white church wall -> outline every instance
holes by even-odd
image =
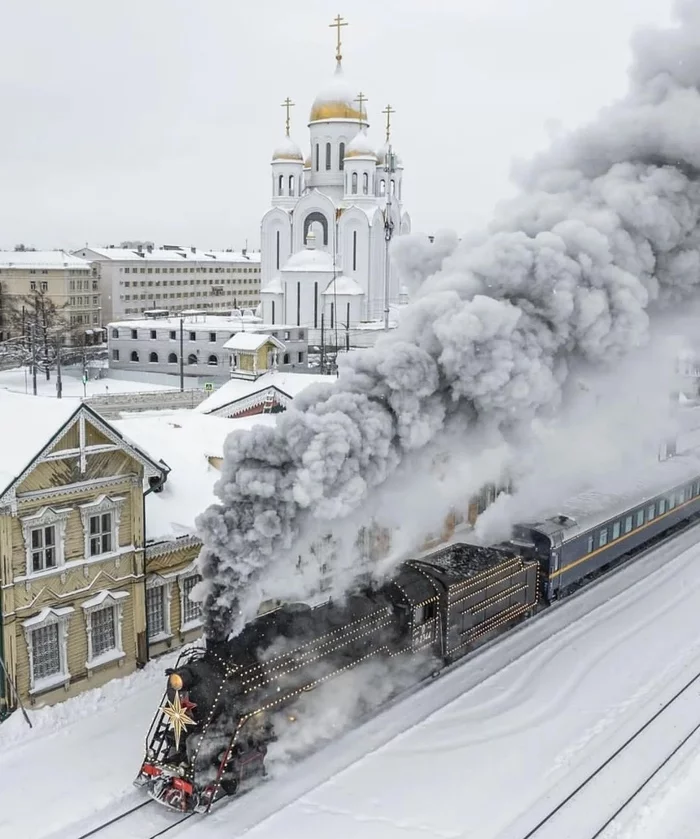
[[[324,217],[327,228],[327,243],[324,236],[316,236],[316,248],[333,254],[334,247],[335,207],[332,201],[326,196],[316,190],[312,190],[301,198],[295,207],[293,219],[293,231],[292,244],[293,252],[296,253],[304,248],[304,228],[307,218],[311,215],[317,213]]]
[[[356,207],[351,207],[342,214],[339,224],[339,246],[342,264],[342,272],[356,281],[367,295],[368,292],[368,284],[370,273],[370,228],[369,219],[365,211]]]
[[[262,289],[274,277],[278,275],[280,269],[286,262],[291,254],[292,240],[292,234],[290,218],[288,212],[279,208],[266,212],[261,225],[261,285]],[[278,257],[278,233],[279,235],[279,260]]]

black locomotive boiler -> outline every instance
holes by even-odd
[[[249,777],[264,773],[268,744],[275,739],[274,716],[283,710],[293,714],[295,703],[307,692],[370,660],[400,657],[442,664],[452,662],[537,608],[540,589],[538,563],[501,549],[455,544],[422,558],[404,562],[390,581],[378,588],[366,587],[337,602],[330,601],[314,608],[301,604],[286,604],[251,621],[236,638],[183,653],[169,676],[165,696],[149,730],[146,755],[135,783],[145,786],[152,797],[179,811],[208,811],[213,801],[236,792]]]

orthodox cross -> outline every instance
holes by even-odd
[[[363,104],[367,102],[368,100],[361,91],[357,98],[353,101],[359,102],[359,110],[361,118],[364,116]]]
[[[386,114],[386,141],[388,144],[390,140],[391,120],[391,115],[395,113],[395,111],[389,103],[386,108],[381,112]]]
[[[290,109],[295,105],[288,96],[280,107],[286,108],[286,121],[285,119],[286,136],[290,136]]]
[[[329,28],[336,28],[337,32],[336,55],[336,59],[339,63],[342,59],[341,48],[341,28],[349,24],[338,14],[333,23],[329,25]]]

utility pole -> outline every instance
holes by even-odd
[[[56,384],[57,398],[60,399],[62,398],[62,388],[61,365],[61,351],[60,340],[57,336],[56,352],[57,366],[57,375]]]
[[[34,321],[30,326],[31,353],[32,365],[33,395],[37,396],[37,368],[36,345],[36,324]]]
[[[385,234],[385,259],[384,282],[384,332],[389,330],[389,302],[390,298],[389,291],[390,269],[390,244],[393,233],[392,206],[392,176],[395,171],[395,163],[390,140],[391,116],[394,111],[391,105],[387,105],[386,109],[382,112],[386,114],[386,150],[385,161],[386,183],[386,202],[384,222]]]
[[[325,343],[324,328],[324,314],[322,311],[321,316],[321,342],[320,365],[320,371],[323,375],[325,371],[325,348],[324,341]]]
[[[180,383],[180,392],[184,392],[184,360],[183,356],[184,348],[184,319],[180,316],[179,323],[179,330],[180,346],[179,357],[180,365],[179,363]]]

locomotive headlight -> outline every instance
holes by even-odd
[[[178,691],[183,689],[183,682],[182,678],[179,674],[174,672],[169,677],[169,686],[173,689]]]

